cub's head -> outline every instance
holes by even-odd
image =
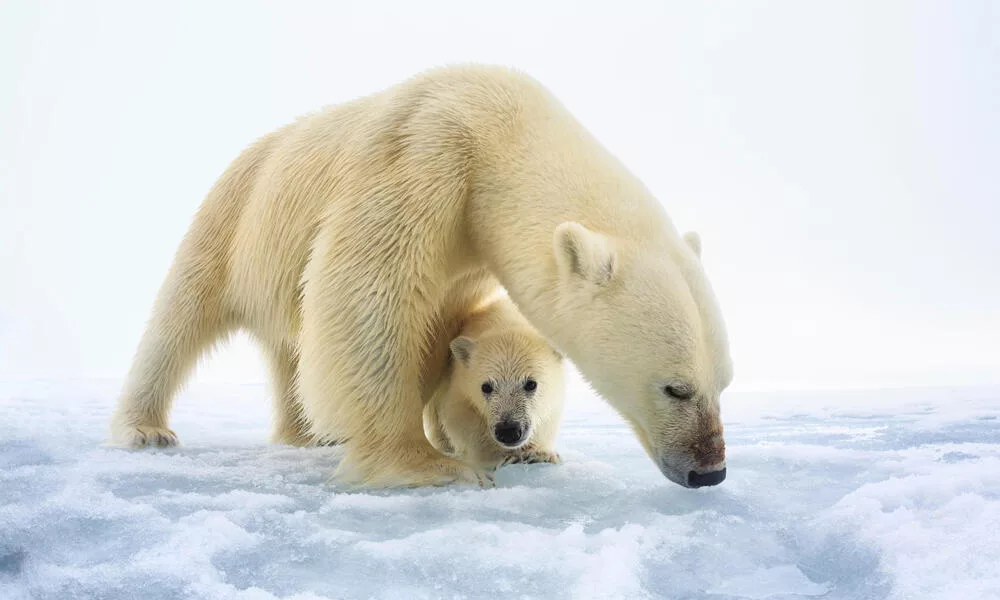
[[[700,241],[694,233],[681,238],[667,231],[664,239],[644,247],[608,237],[574,222],[566,222],[554,229],[554,249],[557,272],[555,303],[554,338],[600,394],[629,422],[650,457],[669,480],[689,488],[719,484],[725,477],[725,449],[719,402],[720,395],[732,379],[732,369],[724,323],[700,262]]]
[[[561,396],[555,401],[555,394],[563,394],[562,357],[552,347],[536,334],[521,330],[507,330],[485,335],[476,339],[463,336],[455,338],[450,345],[454,366],[452,385],[457,387],[471,402],[487,423],[488,435],[504,449],[514,450],[529,442],[537,422],[561,404]]]

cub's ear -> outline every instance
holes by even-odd
[[[686,233],[682,236],[684,240],[692,250],[696,256],[700,259],[701,257],[702,245],[700,237],[694,230]]]
[[[557,226],[554,232],[554,249],[556,262],[560,271],[564,276],[582,278],[598,285],[605,284],[613,279],[617,266],[617,256],[608,239],[601,234],[594,232],[575,222],[564,222]]]
[[[475,347],[475,342],[470,338],[463,336],[461,336],[454,339],[450,344],[450,349],[453,356],[467,366],[468,366],[471,359],[472,353]]]

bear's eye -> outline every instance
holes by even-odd
[[[537,382],[533,379],[528,378],[522,388],[527,392],[533,392],[537,387]]]
[[[490,382],[485,382],[481,385],[481,389],[484,395],[489,395],[493,393],[493,387]]]
[[[680,400],[688,400],[694,396],[694,390],[689,386],[682,384],[671,384],[663,387],[663,393],[668,396]]]

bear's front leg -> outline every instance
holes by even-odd
[[[316,371],[308,358],[310,344],[304,344],[301,365],[302,404],[311,425],[311,434],[318,439],[342,439],[345,452],[334,474],[336,480],[349,485],[367,488],[438,486],[456,483],[493,487],[493,477],[482,470],[443,454],[434,448],[425,436],[422,420],[422,402],[416,386],[398,385],[393,393],[372,381],[360,385],[347,374],[371,372],[367,366],[349,364],[344,358],[324,363],[341,366]],[[330,373],[341,375],[338,382],[329,378]],[[371,388],[371,394],[349,392]],[[409,388],[410,394],[402,393]]]
[[[438,452],[424,436],[421,374],[427,347],[426,333],[432,329],[434,306],[404,290],[412,289],[421,269],[406,267],[403,257],[386,256],[374,272],[368,256],[352,256],[350,248],[363,248],[378,241],[369,239],[353,244],[335,238],[348,233],[332,227],[320,232],[304,276],[299,366],[300,401],[312,435],[320,439],[344,440],[344,455],[334,475],[341,482],[362,487],[399,487],[432,486],[460,483],[493,486],[492,478],[484,471]],[[385,242],[390,250],[399,246]]]

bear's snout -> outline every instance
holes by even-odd
[[[722,463],[725,459],[725,442],[721,433],[715,433],[692,444],[691,449],[698,466],[702,468],[708,468]]]
[[[699,473],[695,471],[690,471],[688,475],[687,487],[694,488],[717,485],[726,479],[726,468],[724,467],[721,469],[705,473]]]
[[[687,487],[694,488],[717,485],[726,479],[725,457],[725,442],[721,432],[712,432],[707,436],[701,439],[690,447],[696,464],[695,469],[688,472],[687,477]]]
[[[524,439],[527,428],[520,423],[515,421],[504,421],[494,426],[494,436],[497,441],[505,446],[512,447],[518,446]]]

